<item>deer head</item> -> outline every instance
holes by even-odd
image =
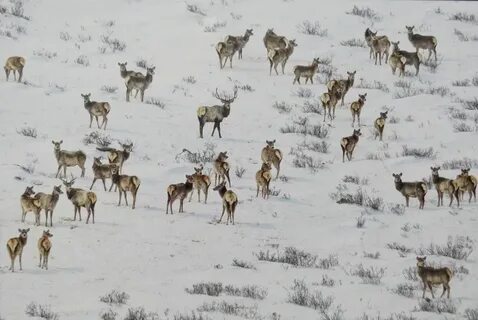
[[[61,149],[61,145],[63,142],[63,140],[61,140],[58,142],[52,140],[52,144],[54,145],[54,149],[55,151],[59,151]]]
[[[414,26],[406,26],[407,31],[409,34],[413,34],[413,32]]]
[[[84,102],[85,103],[89,103],[90,101],[90,99],[91,93],[87,93],[89,94],[81,94],[82,98],[83,96]]]
[[[398,173],[400,174],[392,174],[392,175],[394,178],[394,182],[397,183],[401,183],[402,181],[401,176],[402,178],[402,173]]]
[[[366,100],[367,93],[366,93],[362,95],[359,94],[359,99],[360,101],[365,102]]]
[[[275,148],[274,147],[276,141],[275,139],[270,141],[266,140],[266,142],[267,146],[271,148]]]
[[[380,117],[383,119],[387,119],[387,117],[388,111],[384,112],[380,112]]]
[[[49,238],[53,236],[54,235],[50,233],[50,230],[44,230],[43,233],[43,237],[45,237]]]

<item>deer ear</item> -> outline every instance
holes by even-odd
[[[25,232],[29,232],[30,230],[30,228],[29,228],[25,230],[27,231]]]
[[[440,170],[441,167],[439,166],[438,165],[437,170]]]
[[[56,144],[55,143],[52,139],[51,143],[52,141],[52,144]]]
[[[18,230],[21,234],[22,230],[22,229],[18,229]]]
[[[274,144],[276,141],[276,139],[274,139],[273,142]]]
[[[364,96],[365,98],[367,95],[367,93],[365,93]]]
[[[61,141],[58,143],[62,144],[63,142],[63,140],[59,140]]]
[[[403,174],[404,173],[400,173],[399,176],[401,177]]]
[[[126,67],[127,63],[127,62],[125,62],[124,64]]]

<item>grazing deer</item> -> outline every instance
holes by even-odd
[[[264,44],[267,50],[267,51],[278,48],[285,48],[288,46],[288,42],[290,42],[284,36],[280,36],[274,33],[273,29],[268,29],[263,39]]]
[[[235,221],[234,218],[235,211],[238,201],[237,195],[231,190],[227,190],[225,181],[223,181],[223,182],[215,187],[214,186],[214,190],[219,192],[219,194],[223,200],[223,208],[221,216],[218,222],[216,223],[221,223],[224,213],[227,209],[227,214],[228,214],[226,222],[228,225],[230,220],[234,226]]]
[[[359,99],[356,101],[352,102],[350,109],[352,114],[353,121],[352,122],[352,127],[354,127],[355,121],[356,116],[358,120],[358,125],[360,128],[360,117],[361,111],[363,107],[366,100],[367,93],[366,93],[362,95],[359,94]]]
[[[272,176],[271,174],[271,170],[272,168],[270,163],[268,162],[264,162],[261,167],[261,168],[256,174],[256,178],[257,190],[256,197],[258,197],[260,188],[262,192],[262,197],[265,199],[269,197],[269,187]]]
[[[175,200],[179,198],[180,202],[179,213],[184,212],[183,206],[184,200],[187,197],[188,193],[192,191],[193,187],[193,183],[194,181],[192,175],[186,175],[186,182],[184,183],[172,184],[168,186],[167,191],[167,206],[166,215],[170,210],[172,215],[173,213],[172,205]]]
[[[97,150],[105,152],[109,152],[107,156],[110,164],[115,164],[119,167],[119,172],[121,175],[124,162],[129,159],[130,155],[133,150],[133,143],[125,144],[120,143],[120,144],[123,149],[124,150],[113,149],[115,148],[103,147],[97,147]]]
[[[63,140],[56,142],[52,140],[52,144],[54,145],[54,152],[58,165],[58,169],[55,177],[59,177],[58,176],[62,167],[63,167],[63,177],[66,177],[66,171],[67,167],[78,166],[82,169],[81,177],[84,177],[85,171],[86,154],[82,151],[71,151],[61,150],[61,145],[63,142]]]
[[[227,151],[224,151],[219,153],[217,158],[214,161],[213,165],[215,176],[215,183],[214,185],[216,186],[222,182],[226,182],[226,177],[229,183],[229,187],[231,187],[231,185],[229,173],[230,167],[227,161],[228,158]]]
[[[275,144],[276,140],[275,139],[271,141],[266,140],[266,146],[262,149],[261,156],[261,160],[264,162],[272,163],[272,164],[275,168],[277,172],[276,175],[276,179],[279,177],[280,167],[281,162],[283,158],[282,152],[279,149],[275,148]]]
[[[423,293],[422,298],[425,298],[425,294],[427,286],[429,288],[433,299],[434,297],[432,285],[443,285],[443,292],[441,296],[442,298],[447,290],[447,298],[450,298],[450,287],[449,283],[453,275],[452,271],[448,267],[440,268],[426,267],[425,265],[426,257],[416,257],[417,261],[417,272],[423,283]]]
[[[22,270],[22,255],[23,249],[27,243],[28,232],[30,231],[30,228],[26,229],[18,229],[19,233],[20,233],[18,237],[9,239],[7,242],[7,250],[9,254],[11,261],[11,265],[9,269],[13,272],[14,272],[14,262],[17,256],[19,257],[19,261],[20,271]]]
[[[300,83],[300,78],[303,77],[305,78],[305,85],[309,79],[312,85],[313,83],[313,78],[317,71],[318,70],[319,60],[318,58],[314,58],[312,64],[309,66],[304,66],[298,65],[294,67],[293,71],[295,75],[295,77],[293,83],[294,85],[297,81],[299,85]]]
[[[242,59],[242,51],[249,40],[250,36],[254,35],[253,34],[253,29],[246,29],[245,34],[242,36],[232,36],[230,35],[226,36],[225,41],[223,41],[227,43],[230,42],[235,43],[238,48],[238,59]]]
[[[418,209],[423,209],[425,201],[425,196],[427,192],[427,187],[426,183],[420,181],[418,182],[403,182],[401,178],[402,177],[402,173],[398,174],[391,174],[394,178],[395,188],[405,197],[406,201],[406,206],[409,207],[409,199],[410,197],[414,198],[418,198],[420,204]]]
[[[324,123],[326,120],[327,110],[328,108],[328,112],[329,118],[331,120],[335,119],[335,110],[336,106],[342,95],[342,94],[339,87],[338,86],[334,86],[327,92],[322,94],[320,97],[321,102],[324,109]]]
[[[90,129],[93,121],[93,117],[95,117],[97,124],[99,130],[103,126],[105,131],[108,120],[107,116],[111,109],[109,102],[98,102],[90,100],[91,93],[86,94],[81,94],[84,100],[84,107],[88,112],[90,116],[90,123],[89,127]],[[103,120],[101,126],[99,124],[98,117],[103,117]]]
[[[412,65],[415,67],[416,71],[416,76],[418,75],[419,71],[420,64],[420,60],[417,52],[408,52],[400,49],[398,45],[399,45],[399,41],[397,42],[391,42],[392,44],[392,56],[394,52],[396,56],[397,55],[401,57],[405,57],[406,61],[405,60],[405,65]],[[401,63],[403,63],[403,59],[399,59]],[[393,71],[393,66],[392,69]]]
[[[213,136],[216,129],[217,128],[219,134],[219,138],[222,138],[221,133],[220,125],[223,120],[229,116],[231,108],[231,105],[237,97],[237,88],[234,89],[233,96],[227,95],[223,93],[222,95],[219,94],[216,87],[216,92],[212,94],[214,97],[222,102],[222,105],[204,106],[200,106],[197,110],[197,114],[199,125],[200,138],[203,138],[203,130],[205,123],[214,122],[213,130],[211,136]]]
[[[129,102],[130,100],[130,96],[133,89],[134,89],[138,90],[141,94],[141,102],[143,102],[144,98],[144,93],[145,91],[153,81],[153,78],[155,67],[150,67],[152,68],[147,68],[147,72],[145,77],[139,76],[130,76],[126,83],[127,90],[126,91],[126,101]]]
[[[34,198],[38,200],[40,205],[40,209],[39,214],[42,209],[45,211],[45,225],[47,228],[48,224],[48,214],[50,217],[50,227],[54,226],[53,225],[52,222],[52,218],[53,212],[59,200],[60,194],[63,194],[63,191],[61,189],[61,185],[57,185],[59,186],[54,186],[53,189],[52,194],[47,194],[40,192],[36,194]]]
[[[194,167],[195,172],[196,173],[192,174],[193,180],[193,188],[198,190],[197,191],[198,197],[198,202],[200,202],[200,196],[202,190],[205,194],[205,198],[204,203],[207,204],[208,190],[211,183],[209,176],[202,173],[203,169],[204,169],[202,163],[199,168]],[[193,194],[193,192],[191,192],[189,200],[189,202],[191,201]]]
[[[343,107],[344,103],[344,98],[349,89],[353,86],[354,82],[354,78],[356,73],[356,71],[353,72],[347,72],[348,76],[349,77],[345,80],[330,80],[327,84],[327,86],[329,93],[336,91],[338,93],[340,93],[341,104]]]
[[[109,191],[110,189],[110,192],[113,186],[113,181],[112,177],[113,175],[112,171],[118,167],[115,163],[109,164],[105,164],[101,163],[101,158],[97,157],[94,157],[94,161],[92,167],[94,175],[94,178],[90,187],[91,191],[95,183],[98,179],[101,179],[103,183],[104,187],[104,191],[108,190],[106,189],[105,179],[111,179],[112,181]]]
[[[351,161],[354,150],[358,142],[361,135],[360,129],[356,130],[354,128],[353,134],[352,136],[344,137],[342,138],[340,142],[341,148],[343,152],[343,162],[345,162],[345,155],[347,155],[347,160]]]
[[[54,234],[51,234],[49,230],[45,230],[47,231],[43,231],[42,237],[38,240],[39,260],[39,267],[48,270],[48,266],[49,256],[52,245],[50,239],[53,235]]]
[[[40,203],[35,197],[32,196],[36,193],[33,190],[33,186],[26,188],[24,193],[22,194],[20,199],[22,212],[22,216],[21,221],[25,223],[25,218],[27,213],[32,211],[35,215],[35,224],[38,225],[40,224],[40,212],[41,208]]]
[[[121,206],[122,192],[124,195],[126,206],[128,206],[127,195],[127,191],[131,192],[133,199],[132,209],[135,209],[136,199],[137,193],[141,183],[140,179],[136,176],[120,175],[116,166],[112,171],[112,184],[116,185],[119,193],[119,199],[118,206]],[[111,191],[112,186],[111,186],[109,191]]]
[[[81,221],[81,207],[83,207],[87,210],[88,214],[86,224],[88,224],[91,214],[93,225],[95,222],[95,206],[97,201],[97,197],[95,193],[90,191],[86,191],[78,188],[71,188],[77,178],[72,178],[71,180],[67,180],[61,179],[66,188],[66,192],[67,198],[71,201],[74,206],[74,221],[76,221],[76,217],[77,211],[79,216],[79,221]]]
[[[374,122],[375,134],[375,139],[379,136],[381,142],[383,139],[383,132],[387,117],[388,111],[384,112],[380,112],[380,117],[375,120]]]
[[[294,50],[294,49],[297,45],[295,41],[296,40],[290,40],[287,47],[285,48],[280,48],[272,49],[268,51],[268,59],[270,63],[270,76],[272,71],[272,67],[274,67],[274,69],[277,75],[278,75],[277,67],[280,62],[282,70],[282,74],[284,74],[284,69],[287,62],[289,58],[292,54]]]
[[[402,77],[405,75],[405,66],[407,61],[407,57],[402,56],[395,50],[394,50],[391,55],[389,59],[389,66],[390,64],[392,71],[392,73],[394,76],[397,68],[399,71],[399,76]]]
[[[436,51],[437,41],[436,37],[432,36],[425,36],[418,34],[414,34],[413,32],[414,26],[406,26],[407,31],[409,40],[416,49],[416,53],[418,53],[419,49],[423,49],[428,50],[429,54],[428,59],[426,60],[430,60],[432,52],[433,52],[435,57],[435,61],[437,61],[437,56]]]
[[[380,66],[382,61],[382,56],[385,55],[385,63],[387,63],[389,56],[390,45],[391,45],[390,41],[387,36],[383,36],[379,37],[373,36],[372,39],[371,47],[374,53],[375,57],[375,65],[377,65],[377,60],[379,60]]]
[[[14,79],[17,80],[16,77],[16,73],[18,70],[19,77],[17,82],[21,82],[22,77],[23,73],[23,69],[25,65],[25,59],[22,57],[17,56],[13,56],[8,58],[5,64],[4,68],[6,76],[6,79],[8,82],[9,78],[10,72],[13,71]]]
[[[125,80],[125,84],[126,86],[129,79],[131,76],[138,77],[146,77],[142,73],[130,70],[129,72],[126,68],[127,62],[123,63],[118,63],[118,64],[120,67],[120,76]],[[138,91],[137,89],[136,91],[135,98],[136,98]]]
[[[453,196],[455,196],[459,207],[460,204],[459,199],[458,190],[455,186],[452,179],[448,179],[443,177],[440,177],[439,174],[440,167],[429,167],[432,171],[432,181],[437,191],[438,197],[438,202],[437,206],[443,205],[443,199],[444,193],[448,194],[450,198],[449,206],[451,207],[453,202]]]
[[[471,203],[471,200],[473,196],[476,203],[476,191],[478,180],[475,176],[469,174],[470,169],[469,168],[467,169],[461,169],[461,174],[457,176],[457,180],[461,181],[460,182],[460,190],[461,198],[463,198],[464,192],[468,190],[469,196],[469,203]]]
[[[232,59],[234,55],[239,49],[239,44],[235,42],[218,42],[216,45],[215,49],[218,55],[220,65],[220,69],[223,69],[226,64],[228,58],[230,62],[230,68],[232,68]],[[222,62],[224,58],[224,63],[222,63]]]

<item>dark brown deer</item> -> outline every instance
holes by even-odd
[[[447,290],[447,298],[450,298],[450,287],[449,283],[453,275],[452,271],[448,267],[440,268],[426,267],[425,265],[426,257],[417,257],[417,270],[418,274],[422,281],[423,285],[423,293],[422,298],[425,298],[425,294],[427,286],[429,288],[433,299],[434,298],[433,289],[432,285],[443,285],[443,292],[441,296],[442,298]]]
[[[403,182],[401,178],[402,177],[402,173],[398,174],[391,174],[394,178],[395,187],[397,191],[398,191],[405,197],[406,201],[406,206],[409,207],[409,199],[410,197],[414,198],[418,198],[420,204],[418,208],[423,210],[425,201],[425,196],[427,192],[427,187],[426,183],[420,181],[418,182]]]
[[[33,197],[35,193],[33,190],[33,186],[29,187],[26,187],[25,191],[24,192],[21,196],[20,200],[22,212],[21,222],[25,222],[25,218],[27,213],[32,211],[35,215],[35,224],[38,225],[40,224],[40,217],[41,205],[39,200],[34,197]]]
[[[192,191],[193,187],[193,177],[190,175],[186,175],[186,182],[184,183],[172,184],[168,186],[167,191],[167,207],[166,213],[167,215],[170,209],[172,215],[173,213],[172,205],[175,200],[178,199],[180,200],[179,213],[184,212],[183,203],[188,194]]]
[[[426,60],[430,60],[432,52],[433,52],[435,57],[435,61],[437,61],[437,52],[436,54],[437,41],[436,37],[432,36],[425,36],[418,34],[414,34],[413,32],[414,26],[406,26],[407,31],[408,35],[408,38],[412,44],[416,49],[417,55],[419,50],[419,49],[423,49],[428,50],[429,54],[428,59]]]
[[[219,184],[223,181],[226,181],[226,177],[229,183],[229,187],[231,187],[231,185],[229,173],[230,167],[228,162],[227,161],[228,158],[227,151],[223,151],[225,152],[220,152],[215,160],[214,159],[213,167],[215,175],[215,186]]]

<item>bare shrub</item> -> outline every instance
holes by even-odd
[[[368,160],[383,160],[388,159],[391,157],[389,153],[384,151],[378,151],[376,152],[368,152],[365,157]]]
[[[383,211],[384,205],[382,197],[369,196],[365,190],[361,187],[356,188],[356,190],[352,191],[348,189],[347,185],[343,184],[339,184],[336,188],[336,191],[330,194],[330,198],[334,200],[339,204],[352,204],[374,209],[372,210]]]
[[[368,284],[372,284],[376,285],[380,284],[382,278],[385,272],[385,269],[381,267],[365,267],[361,264],[360,264],[350,271],[351,275],[360,277],[363,283]]]
[[[254,299],[259,300],[263,300],[267,295],[267,290],[259,287],[255,285],[248,285],[240,287],[235,287],[231,285],[228,285],[224,287],[224,292],[228,295],[233,296],[237,296]]]
[[[375,259],[379,259],[380,257],[380,251],[379,253],[378,251],[374,253],[364,252],[364,257],[366,258]]]
[[[211,143],[205,143],[204,145],[204,149],[196,152],[192,152],[187,149],[184,148],[181,153],[179,153],[175,158],[177,162],[181,159],[182,159],[191,163],[197,164],[202,163],[208,163],[213,161],[216,154],[215,150],[216,146],[215,144]]]
[[[442,97],[452,94],[449,88],[444,86],[432,87],[434,86],[429,86],[423,90],[423,93],[433,95],[438,95]]]
[[[407,122],[414,122],[415,120],[413,116],[412,115],[408,115],[404,120]]]
[[[120,40],[119,39],[110,37],[110,35],[102,35],[101,38],[101,40],[104,45],[105,46],[110,49],[110,51],[114,53],[118,51],[121,52],[123,52],[126,48],[126,43],[125,43]]]
[[[159,316],[157,313],[153,312],[146,312],[144,308],[142,307],[137,307],[135,308],[129,308],[125,317],[124,320],[159,320]]]
[[[351,11],[345,12],[348,14],[353,15],[372,20],[373,21],[380,21],[381,19],[380,15],[375,12],[375,11],[368,7],[357,7],[355,4]]]
[[[367,46],[367,45],[364,40],[355,38],[352,39],[344,40],[340,42],[340,45],[350,47],[359,47],[366,48]]]
[[[473,100],[463,100],[459,101],[461,102],[463,107],[468,110],[478,111],[478,98],[475,97]]]
[[[402,204],[392,203],[388,203],[387,206],[387,211],[393,214],[398,215],[404,215],[406,209],[404,205]]]
[[[316,172],[326,167],[325,163],[320,159],[315,159],[311,156],[307,155],[301,151],[293,150],[291,150],[291,154],[295,155],[292,161],[293,166],[297,168],[303,168],[308,169],[312,172]]]
[[[414,293],[417,288],[416,284],[412,283],[399,283],[395,289],[393,289],[393,292],[397,294],[405,297],[412,298],[414,297]]]
[[[243,167],[236,167],[235,170],[235,174],[238,178],[242,178],[242,177],[246,171],[247,170]]]
[[[233,266],[234,266],[247,269],[253,269],[255,270],[256,268],[252,263],[242,260],[237,259],[233,259],[232,267]]]
[[[396,124],[400,122],[400,118],[399,118],[395,116],[392,116],[388,118],[388,122],[392,124]]]
[[[17,133],[26,137],[37,138],[37,131],[35,128],[31,127],[24,127],[18,130],[17,129]]]
[[[195,294],[213,296],[218,296],[222,293],[224,289],[222,283],[218,282],[204,282],[200,283],[194,284],[193,285],[192,289],[187,288],[185,291],[190,294]]]
[[[454,86],[461,87],[467,87],[471,85],[471,83],[469,79],[465,79],[461,80],[456,80],[452,82],[453,87]]]
[[[57,53],[55,52],[49,51],[45,49],[41,49],[39,50],[35,50],[33,51],[33,55],[44,58],[50,60],[57,57]]]
[[[284,127],[281,127],[280,130],[281,133],[293,133],[305,135],[311,135],[323,139],[327,137],[329,133],[329,129],[324,125],[318,125],[310,124],[308,118],[304,117],[300,117],[294,121],[293,119],[293,124],[288,124]]]
[[[409,81],[403,80],[399,80],[394,83],[395,87],[400,88],[394,92],[393,97],[395,99],[400,99],[413,96],[419,95],[424,93],[426,91],[422,88],[418,88],[411,85],[413,84]]]
[[[370,89],[374,89],[382,91],[386,93],[388,93],[390,90],[386,84],[382,82],[375,80],[372,81],[374,82],[368,82],[362,78],[361,77],[360,82],[359,82],[353,86],[355,86],[355,88]]]
[[[225,21],[217,21],[210,25],[206,25],[203,30],[205,32],[216,32],[218,29],[223,28],[227,25],[227,22]]]
[[[450,110],[449,114],[452,119],[465,120],[469,119],[468,118],[467,112],[453,108],[450,108]]]
[[[326,37],[328,33],[327,29],[322,28],[319,21],[312,22],[308,20],[306,20],[297,26],[298,32],[308,35],[312,35],[322,37]]]
[[[92,131],[84,136],[83,141],[85,145],[95,144],[100,147],[108,147],[112,142],[112,140],[110,136],[99,131]]]
[[[368,178],[361,177],[357,175],[345,175],[342,179],[343,182],[346,183],[350,183],[360,185],[367,185],[369,182]]]
[[[453,127],[455,132],[473,132],[474,130],[474,128],[473,128],[465,122],[461,121],[459,122],[454,122]]]
[[[431,312],[440,314],[442,313],[446,313],[455,314],[457,310],[457,309],[453,301],[449,299],[445,299],[439,298],[437,299],[432,300],[426,299],[420,299],[418,306],[416,308],[417,311]]]
[[[311,89],[307,88],[300,87],[292,94],[300,98],[310,98],[314,96],[314,95]]]
[[[164,109],[166,105],[161,99],[154,97],[149,97],[145,99],[145,103],[147,104],[154,105],[160,108],[160,109]]]
[[[473,251],[474,247],[473,241],[468,237],[461,236],[457,236],[453,238],[449,236],[446,245],[439,245],[432,243],[427,247],[418,249],[416,254],[425,255],[432,255],[443,256],[451,258],[458,260],[467,260],[467,259]]]
[[[40,305],[33,302],[31,302],[31,303],[27,305],[25,312],[27,315],[31,317],[35,317],[47,320],[59,320],[59,315],[51,310],[50,306],[46,305]]]
[[[466,158],[449,160],[444,161],[441,165],[442,170],[458,170],[464,168],[478,168],[478,159],[472,159],[468,158],[464,157]]]
[[[210,303],[205,303],[197,309],[200,312],[216,312],[239,317],[246,319],[260,319],[261,317],[257,309],[257,305],[251,306],[246,306],[241,304],[235,303],[230,303],[226,301],[214,301]]]
[[[298,145],[300,149],[301,148],[305,148],[304,149],[316,152],[323,153],[329,153],[330,146],[331,145],[326,142],[322,140],[320,141],[307,141],[309,142],[304,141],[302,144]]]
[[[367,314],[364,313],[358,320],[417,320],[417,318],[411,315],[408,315],[404,313],[394,313],[388,316],[384,317],[380,315],[375,316],[371,316]]]
[[[335,280],[331,278],[326,275],[323,275],[322,278],[322,280],[320,284],[323,286],[330,287],[334,287],[336,282]]]
[[[206,13],[200,9],[197,5],[193,4],[187,4],[186,2],[186,10],[192,13],[197,14],[202,16],[206,16]]]
[[[471,36],[466,34],[459,30],[455,28],[454,30],[454,34],[457,36],[458,40],[463,42],[474,41],[478,41],[478,35],[471,35]]]
[[[23,0],[10,0],[10,1],[12,5],[10,9],[10,14],[19,18],[25,19],[26,20],[30,20],[30,17],[26,16],[25,15],[24,13]]]
[[[421,280],[418,275],[417,271],[417,267],[408,267],[403,270],[402,269],[402,274],[406,280],[411,281],[417,282],[420,280],[421,282]]]
[[[88,57],[85,55],[80,55],[73,61],[77,64],[81,65],[85,67],[88,67],[90,64]]]
[[[195,84],[197,81],[195,77],[191,75],[190,75],[186,77],[184,77],[183,76],[182,81],[189,84]]]
[[[136,66],[140,68],[147,69],[150,65],[146,59],[141,58],[136,61]]]
[[[108,309],[108,310],[101,311],[101,313],[99,315],[101,320],[116,320],[116,318],[118,315],[119,314],[112,309]]]
[[[478,75],[475,75],[472,79],[471,81],[474,86],[478,86]],[[477,40],[478,42],[478,38],[477,36]]]
[[[434,147],[424,148],[420,148],[408,147],[407,145],[403,145],[402,148],[402,156],[411,156],[416,158],[435,159],[436,157],[436,153],[433,148]]]
[[[236,88],[242,91],[247,92],[254,92],[255,90],[251,85],[247,84],[238,84],[233,87]]]
[[[102,91],[108,93],[112,94],[116,93],[116,92],[118,89],[118,87],[116,86],[103,85],[101,88]]]
[[[478,21],[475,15],[474,14],[470,14],[466,12],[458,12],[454,14],[453,13],[450,17],[450,21],[451,20],[457,21],[470,23],[477,24],[478,22]]]
[[[323,108],[321,101],[318,99],[314,99],[312,100],[305,100],[303,106],[303,112],[306,113],[314,113],[322,116]]]
[[[292,109],[292,106],[289,104],[283,101],[279,102],[276,101],[272,106],[274,109],[278,110],[279,113],[290,113]]]
[[[298,249],[293,247],[286,247],[283,253],[271,254],[269,251],[262,251],[262,250],[255,254],[259,261],[263,261],[283,263],[295,266],[296,267],[300,267],[313,268],[317,267],[317,262],[318,256]]]
[[[104,303],[106,303],[110,305],[121,305],[126,304],[129,298],[129,296],[126,292],[114,290],[112,290],[112,291],[100,297],[100,301]]]
[[[430,72],[435,74],[438,68],[441,64],[442,63],[442,59],[440,58],[435,61],[434,59],[424,60],[420,63],[424,66],[427,67]]]
[[[387,244],[386,247],[392,250],[396,250],[398,251],[400,256],[403,257],[407,254],[413,251],[412,250],[412,249],[405,246],[396,242],[392,242]]]
[[[63,31],[59,33],[59,35],[60,39],[64,41],[68,41],[71,40],[71,35],[67,32],[65,31],[64,33]]]
[[[196,314],[195,312],[193,312],[189,314],[176,314],[174,315],[172,320],[209,320],[209,318],[199,313],[200,314]]]
[[[467,308],[464,313],[466,320],[478,320],[478,308],[473,309]]]

